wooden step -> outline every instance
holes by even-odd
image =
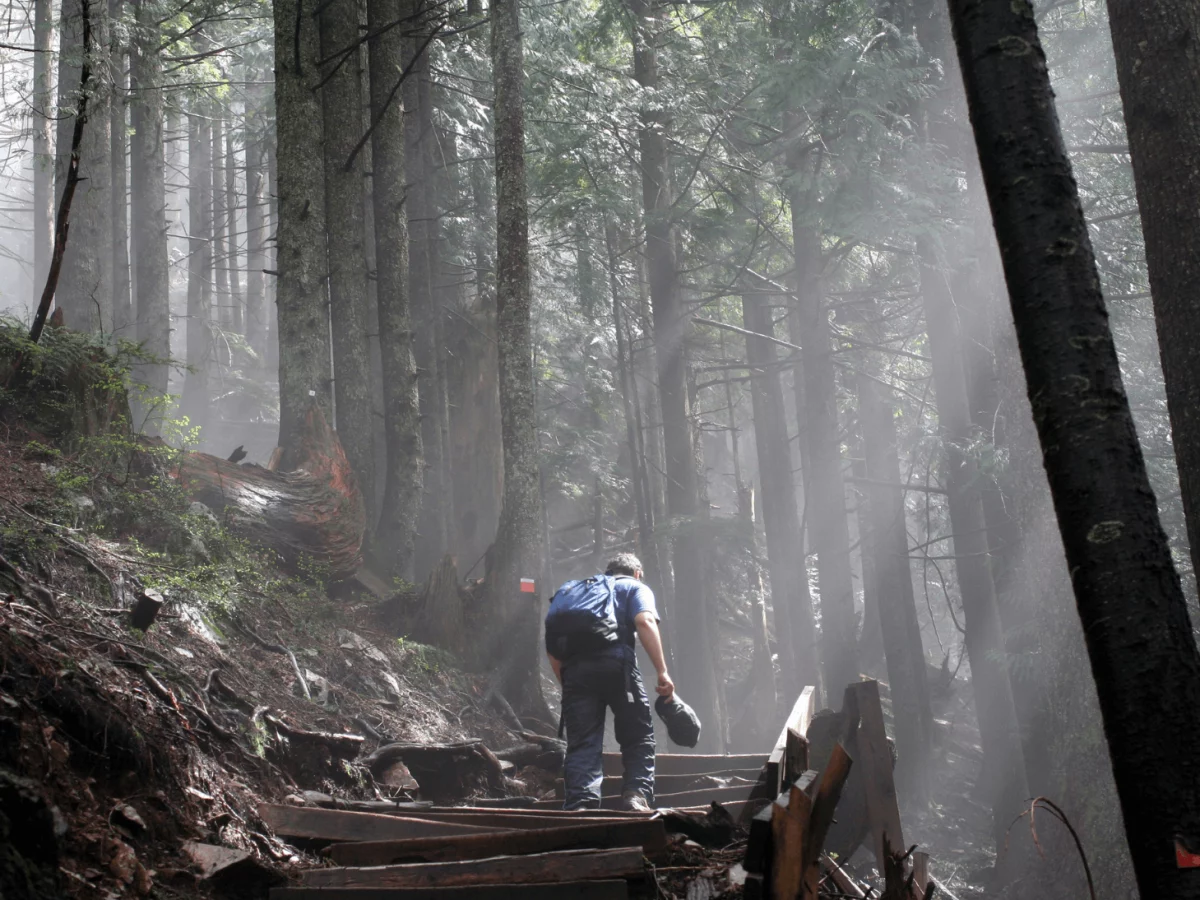
[[[767,763],[768,754],[735,754],[715,755],[658,753],[655,759],[656,773],[663,775],[705,774],[739,769],[760,768]],[[605,752],[603,756],[603,774],[608,775],[621,775],[624,770],[620,752]]]
[[[755,787],[754,783],[720,788],[707,788],[670,794],[657,795],[655,799],[657,807],[661,809],[706,806],[713,801],[724,803],[750,800]],[[621,797],[602,797],[601,806],[603,810],[613,809],[620,804]],[[539,801],[538,808],[547,808],[562,804],[561,799]]]
[[[628,900],[628,886],[625,880],[602,880],[598,881],[580,881],[550,884],[492,885],[476,885],[464,887],[399,888],[273,888],[270,892],[270,900]]]
[[[655,790],[657,794],[671,794],[704,787],[698,781],[705,778],[716,777],[734,780],[734,783],[756,783],[762,771],[760,767],[709,773],[668,775],[655,774]],[[623,775],[604,776],[602,786],[602,797],[620,797],[623,787]],[[563,778],[556,781],[556,796],[561,797],[565,796]]]
[[[442,821],[389,814],[364,813],[340,810],[270,804],[261,804],[258,812],[263,820],[276,834],[286,837],[330,841],[394,840],[398,839],[490,833],[506,829],[496,826],[486,826],[449,821]]]
[[[451,862],[582,848],[604,849],[640,846],[645,855],[660,853],[667,845],[667,833],[663,820],[656,819],[573,825],[493,834],[424,838],[337,844],[328,851],[333,861],[342,866],[374,866],[418,862]]]
[[[305,886],[323,888],[346,887],[451,887],[504,884],[534,884],[641,877],[645,874],[643,854],[640,847],[600,850],[567,850],[520,856],[506,856],[461,862],[419,863],[370,867],[351,867],[307,870],[300,875]]]

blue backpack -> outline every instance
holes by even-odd
[[[607,575],[597,575],[585,579],[568,582],[561,586],[552,599],[545,621],[545,643],[548,654],[563,662],[571,657],[597,652],[615,644],[621,639],[621,630],[617,618],[615,590],[615,577]]]

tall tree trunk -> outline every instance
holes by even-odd
[[[944,268],[940,265],[931,239],[918,239],[921,287],[931,354],[939,422],[946,458],[946,483],[956,569],[964,612],[967,650],[984,755],[994,835],[1001,845],[1012,821],[1021,813],[1028,794],[1025,767],[992,576],[988,561],[988,541],[978,466],[968,449],[974,435],[970,417],[957,316]]]
[[[403,68],[404,38],[399,29],[382,27],[411,12],[412,3],[395,0],[367,0],[367,22],[369,35],[370,100],[371,118],[376,124],[372,134],[374,226],[386,448],[385,484],[374,555],[390,574],[412,580],[415,533],[421,504],[424,468],[416,366],[412,350],[412,328],[409,299],[409,239],[406,208],[405,127],[402,103],[390,94]]]
[[[129,47],[123,46],[115,27],[110,32],[113,91],[110,107],[110,153],[112,180],[112,204],[113,328],[114,334],[127,339],[133,332],[133,314],[131,304],[130,237],[129,233],[127,159],[128,142],[127,111],[129,92],[127,65],[130,58]],[[108,0],[110,21],[115,25],[121,19],[125,0]]]
[[[491,7],[497,214],[497,250],[496,261],[500,389],[504,462],[504,496],[499,530],[488,572],[489,590],[499,614],[497,636],[504,647],[505,664],[499,688],[511,702],[536,713],[545,707],[538,676],[540,654],[538,643],[542,607],[538,593],[522,593],[519,579],[533,577],[543,595],[548,589],[541,531],[542,515],[537,454],[527,196],[524,143],[523,53],[518,0],[493,0]]]
[[[220,108],[219,101],[215,101],[211,125],[210,175],[211,179],[210,193],[212,210],[211,217],[213,289],[214,320],[224,332],[232,330],[229,282],[229,256],[227,240],[228,215],[225,188],[225,172],[224,137],[225,130],[224,111]]]
[[[1141,221],[1176,460],[1194,573],[1200,573],[1200,320],[1195,313],[1195,302],[1200,293],[1200,68],[1196,65],[1200,35],[1200,3],[1195,0],[1108,0],[1109,18]]]
[[[1200,878],[1175,860],[1178,842],[1194,850],[1200,837],[1200,780],[1194,750],[1200,741],[1200,660],[1178,576],[1174,570],[1124,389],[1086,224],[1056,116],[1047,68],[1031,5],[1000,0],[951,0],[950,8],[970,112],[1001,252],[1030,398],[1096,684],[1127,835],[1141,896],[1166,900],[1200,897]],[[995,52],[997,47],[1021,47],[1020,52]]]
[[[644,111],[639,134],[648,268],[664,440],[668,514],[675,522],[674,553],[677,683],[703,722],[717,723],[717,675],[710,662],[712,642],[706,587],[707,578],[699,527],[699,486],[695,462],[687,373],[686,347],[688,323],[680,292],[673,225],[669,159],[665,134],[670,120],[660,111]],[[643,88],[654,91],[659,88],[656,29],[659,23],[655,0],[629,0],[634,20],[634,75]],[[720,751],[722,727],[706,727],[700,743],[701,751]]]
[[[615,223],[606,223],[605,235],[608,263],[612,313],[617,344],[618,367],[623,413],[625,421],[627,446],[630,457],[639,539],[638,544],[647,584],[656,585],[661,583],[661,565],[655,533],[655,522],[648,478],[644,444],[640,439],[640,432],[634,405],[636,390],[630,357],[619,279],[618,235]]]
[[[267,352],[267,334],[268,312],[265,295],[264,270],[268,267],[266,246],[269,224],[266,214],[266,184],[265,145],[267,140],[264,105],[258,86],[254,87],[248,94],[244,118],[243,138],[246,163],[246,237],[247,253],[245,331],[247,343],[256,356],[255,370],[260,371],[265,367]]]
[[[448,485],[443,483],[445,448],[442,441],[438,362],[439,350],[436,340],[437,313],[434,292],[433,256],[437,214],[432,161],[433,124],[428,51],[422,32],[433,24],[420,18],[429,16],[427,0],[417,0],[412,11],[419,21],[406,49],[406,60],[411,61],[411,71],[403,87],[405,110],[410,111],[406,126],[406,166],[408,185],[409,276],[411,312],[415,327],[416,342],[413,349],[418,373],[422,439],[425,466],[423,492],[416,544],[415,574],[421,580],[449,548]]]
[[[80,180],[71,209],[71,229],[56,293],[56,305],[63,310],[66,325],[76,331],[112,333],[113,324],[112,181],[110,108],[112,93],[108,58],[110,33],[106,4],[96,0],[63,0],[58,80],[60,113],[57,140],[57,195],[61,195],[66,175],[79,88],[79,66],[82,53],[81,4],[88,2],[92,33],[91,74],[86,123],[80,149]]]
[[[231,112],[230,119],[225,128],[224,145],[224,185],[226,217],[225,221],[226,267],[229,290],[229,317],[231,328],[235,333],[244,334],[245,328],[241,289],[238,218],[237,214],[238,204],[236,175],[237,169],[234,145],[234,131]]]
[[[316,0],[274,0],[276,143],[275,157],[277,209],[276,278],[277,339],[280,401],[280,447],[293,448],[302,434],[306,408],[315,396],[327,421],[333,421],[329,321],[325,280],[328,273],[321,105],[315,88],[319,80],[319,42],[313,14],[317,8]]]
[[[321,96],[324,130],[324,163],[329,274],[330,314],[333,346],[334,388],[337,430],[365,498],[370,532],[377,519],[378,498],[374,491],[374,457],[368,344],[366,334],[367,291],[363,217],[362,160],[354,151],[361,134],[360,85],[353,63],[337,66],[359,36],[357,6],[354,0],[334,0],[323,5],[319,18],[321,55],[327,62]]]
[[[797,186],[789,191],[792,214],[796,293],[795,301],[805,404],[803,439],[807,444],[810,469],[805,475],[805,524],[817,555],[821,621],[821,664],[826,695],[829,700],[837,699],[846,685],[859,679],[854,593],[851,569],[849,533],[840,444],[832,338],[823,289],[822,257],[819,234],[806,223],[807,197]],[[792,160],[793,178],[800,173],[800,163]]]
[[[803,535],[799,518],[776,350],[770,341],[747,336],[746,341],[761,492],[776,634],[785,702],[791,702],[805,685],[820,685],[820,672],[815,651],[816,629],[803,551]],[[747,293],[742,299],[744,325],[747,330],[774,337],[774,329],[766,296],[761,293]]]
[[[139,33],[131,49],[131,74],[136,93],[131,109],[132,134],[131,139],[132,236],[136,275],[134,312],[136,339],[156,361],[139,368],[139,378],[153,396],[166,396],[169,388],[169,369],[166,362],[170,355],[170,287],[164,140],[164,100],[160,57],[161,29],[158,25],[157,7],[144,0],[134,0],[134,15]]]
[[[55,210],[54,175],[55,170],[54,149],[54,121],[55,111],[53,70],[51,66],[54,28],[53,0],[35,0],[34,43],[33,121],[34,241],[33,302],[36,307],[44,289],[52,252]]]
[[[211,388],[209,381],[214,363],[215,343],[213,337],[213,270],[212,121],[207,104],[198,101],[188,118],[188,236],[186,358],[187,366],[181,400],[181,411],[193,426],[210,424]]]
[[[867,373],[859,373],[857,388],[867,484],[864,491],[867,498],[869,542],[874,552],[874,570],[878,591],[878,611],[890,687],[898,756],[896,784],[901,798],[913,807],[924,808],[928,802],[928,770],[932,757],[933,720],[922,639],[915,606],[902,490],[880,485],[902,483],[897,447],[893,408],[880,397],[880,387]]]

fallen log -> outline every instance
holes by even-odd
[[[287,837],[332,842],[396,839],[487,833],[505,829],[452,822],[440,822],[415,817],[377,814],[269,804],[259,806],[259,816],[276,834]]]
[[[315,403],[308,409],[297,446],[283,449],[278,471],[255,465],[239,464],[204,453],[184,453],[170,473],[190,497],[214,510],[235,531],[254,542],[274,550],[293,568],[303,560],[327,569],[334,581],[352,576],[362,562],[362,546],[366,525],[365,507],[357,480],[335,433]],[[152,439],[149,445],[166,446],[158,439]]]
[[[394,743],[379,748],[362,760],[376,777],[386,768],[398,761],[402,761],[419,785],[422,798],[446,801],[463,799],[479,793],[504,791],[503,769],[499,760],[478,739],[453,743],[441,744]]]
[[[445,863],[421,863],[373,867],[355,867],[309,870],[302,873],[303,884],[310,887],[447,887],[492,884],[531,884],[586,880],[641,877],[645,872],[641,847],[608,850],[560,851],[523,856]]]
[[[662,820],[634,820],[611,823],[573,825],[489,834],[336,844],[328,852],[333,861],[342,866],[374,866],[418,862],[444,862],[474,860],[497,856],[512,856],[572,849],[607,849],[640,846],[644,855],[651,856],[667,847],[667,832]]]
[[[655,762],[656,773],[661,775],[708,774],[740,769],[759,769],[767,762],[768,754],[729,754],[725,755],[679,754],[660,753],[656,755]],[[603,757],[603,775],[621,775],[624,769],[620,752],[604,752]]]
[[[365,897],[375,897],[379,900],[628,900],[628,884],[623,880],[604,880],[600,881],[580,881],[554,884],[494,885],[479,885],[464,887],[398,888],[365,891],[358,888],[275,888],[270,891],[270,900],[361,900]]]

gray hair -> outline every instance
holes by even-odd
[[[636,577],[638,572],[642,571],[642,563],[635,554],[628,552],[623,552],[618,554],[608,562],[605,574],[610,575],[625,575]]]

